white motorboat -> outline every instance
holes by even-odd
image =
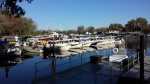
[[[69,50],[71,46],[71,45],[68,44],[68,40],[53,40],[55,41],[51,41],[47,42],[46,47],[50,50]]]
[[[16,55],[21,55],[22,51],[20,47],[11,47],[13,48],[8,48],[7,51],[7,53],[12,53]]]
[[[90,45],[96,45],[97,47],[101,47],[101,45],[103,45],[107,43],[107,41],[103,38],[105,37],[99,37],[95,38],[94,42]]]
[[[71,45],[70,49],[76,49],[84,47],[83,46],[83,45],[79,38],[75,38],[77,39],[67,39],[69,43],[67,44]]]
[[[35,47],[35,48],[31,46],[24,46],[23,49],[23,51],[28,52],[38,52],[36,53],[40,52],[38,53],[43,52],[43,49],[41,48]]]
[[[81,42],[82,42],[82,46],[85,47],[89,47],[92,43],[93,42],[89,39],[91,38],[80,38]]]

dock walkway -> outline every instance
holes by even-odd
[[[121,72],[121,68],[122,66],[118,63],[113,63],[109,62],[109,57],[105,57],[107,58],[103,58],[98,64],[94,64],[89,62],[81,65],[79,66],[74,67],[60,72],[53,75],[48,76],[36,79],[34,83],[37,84],[117,84],[119,80],[119,79],[124,72]],[[122,45],[119,50],[119,53],[117,54],[123,54],[124,56],[125,52],[124,46],[122,49]]]
[[[140,84],[140,64],[138,64],[136,65],[127,72],[127,73],[122,76],[122,84]],[[150,56],[146,56],[144,59],[144,80],[145,78],[144,82],[145,80],[145,84],[150,84]]]
[[[69,69],[66,70],[55,74],[56,75],[53,75],[37,79],[35,82],[35,84],[111,84],[109,83],[113,84],[117,84],[116,83],[120,77],[120,66],[118,65],[111,66],[114,64],[108,62],[108,58],[106,58],[104,59],[99,63],[98,64],[86,63],[82,65]]]

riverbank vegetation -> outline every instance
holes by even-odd
[[[17,35],[22,36],[31,35],[48,34],[49,34],[50,31],[53,31],[51,30],[38,30],[37,27],[38,24],[30,18],[22,17],[22,16],[18,18],[17,18],[14,16],[9,17],[3,14],[0,14],[0,35]],[[72,33],[77,34],[85,34],[87,32],[91,33],[98,32],[107,32],[111,30],[113,30],[121,32],[135,32],[139,31],[145,33],[145,34],[150,33],[150,25],[146,19],[141,17],[138,17],[140,18],[130,20],[123,26],[122,24],[116,23],[112,23],[107,27],[94,28],[94,26],[90,26],[86,28],[82,25],[79,26],[75,29],[77,30],[64,30],[66,31],[53,30],[54,31],[60,32],[64,34],[68,35]]]
[[[64,34],[68,35],[72,33],[77,34],[85,34],[87,32],[91,33],[100,32],[108,32],[114,30],[114,31],[125,32],[135,32],[139,31],[146,34],[149,33],[150,33],[150,23],[148,23],[147,19],[142,17],[138,17],[134,19],[129,20],[125,25],[123,25],[119,23],[113,23],[113,22],[107,27],[102,27],[96,28],[93,26],[92,25],[86,28],[84,27],[84,23],[83,25],[79,25],[75,30],[66,30],[62,31],[58,30],[41,30],[37,29],[37,26],[36,21],[32,20],[32,18],[30,18],[22,17],[25,15],[26,11],[16,3],[20,3],[24,1],[30,3],[34,0],[2,0],[0,3],[0,35],[17,35],[22,36],[31,35],[48,34],[52,31],[55,31],[60,32]],[[45,29],[47,29],[46,27]]]

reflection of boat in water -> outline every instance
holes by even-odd
[[[59,55],[63,55],[70,56],[71,54],[68,50],[66,51],[60,51],[55,54]]]
[[[65,51],[64,49],[63,51],[59,51],[51,52],[50,51],[49,56],[53,57],[51,56],[60,57],[71,56],[71,53],[67,50]]]
[[[74,52],[79,54],[80,53],[86,52],[86,50],[82,49],[71,49],[69,50],[71,53]]]
[[[22,63],[22,61],[21,57],[10,57],[12,58],[4,57],[0,57],[0,66],[2,67],[9,66],[13,66],[17,64],[18,63]]]
[[[89,46],[92,48],[96,50],[103,50],[103,48],[92,45],[93,46]]]
[[[37,52],[26,52],[24,53],[23,53],[22,57],[27,58],[33,58],[33,56],[42,56],[41,53]]]
[[[9,72],[11,67],[15,66],[19,63],[22,63],[22,61],[21,57],[12,57],[8,58],[4,56],[0,56],[0,67],[5,67],[6,78],[8,78],[9,73],[7,72]]]
[[[91,47],[84,47],[84,50],[89,51],[94,51],[96,47],[95,48]]]

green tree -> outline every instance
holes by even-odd
[[[99,28],[95,29],[95,31],[100,32],[107,32],[108,30],[108,28],[104,27]]]
[[[90,33],[94,33],[95,29],[93,26],[90,26],[86,28],[86,31]]]
[[[135,31],[136,25],[136,20],[132,19],[133,20],[128,21],[126,25],[125,23],[125,27],[126,31],[131,32]]]
[[[21,17],[19,18],[18,18],[16,26],[15,24],[15,28],[14,28],[16,33],[19,35],[29,35],[34,33],[37,29],[37,27],[34,21],[30,18]]]
[[[25,15],[25,10],[16,3],[20,3],[24,1],[25,1],[29,3],[30,3],[34,0],[1,0],[0,3],[0,8],[2,13],[10,16],[13,15],[17,16],[15,17],[21,17],[19,16]]]
[[[115,24],[110,24],[109,26],[109,30],[116,30],[121,31],[123,27],[122,24],[114,23]]]
[[[11,16],[8,20],[7,16],[0,14],[0,35],[28,35],[33,34],[33,32],[37,30],[36,27],[36,25],[34,21],[30,18],[21,17],[19,18],[15,18],[15,16]]]
[[[135,20],[133,19],[127,22],[129,23],[125,24],[125,27],[126,31],[134,32],[135,31],[140,31],[144,28],[146,28],[148,21],[144,18],[138,17],[140,18],[138,18]]]
[[[86,31],[84,31],[84,26],[82,25],[80,26],[78,26],[77,31],[78,34],[82,34]]]
[[[144,28],[142,28],[142,32],[146,34],[149,33],[150,33],[150,24],[146,24],[148,25]]]
[[[146,28],[148,21],[144,18],[139,17],[139,18],[136,19],[136,30],[139,31],[140,31],[144,28]]]

